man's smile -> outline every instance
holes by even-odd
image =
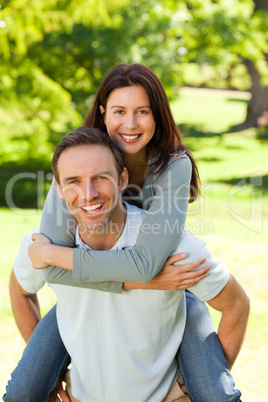
[[[80,210],[82,210],[85,214],[89,216],[98,214],[98,213],[103,211],[105,203],[106,202],[99,202],[94,204],[88,205],[81,205],[79,206]]]

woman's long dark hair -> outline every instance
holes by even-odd
[[[192,165],[192,173],[189,202],[195,201],[200,193],[200,180],[197,165],[191,153],[188,149],[182,142],[181,134],[174,120],[166,93],[162,84],[158,77],[146,66],[139,64],[121,64],[112,69],[104,79],[95,97],[94,102],[84,121],[84,125],[90,127],[96,127],[107,133],[106,125],[103,120],[103,116],[100,110],[100,105],[106,110],[107,101],[109,96],[113,90],[134,85],[141,85],[145,90],[148,96],[153,115],[156,125],[156,130],[149,144],[150,156],[154,157],[154,164],[151,166],[156,174],[161,174],[166,168],[169,161],[172,156],[185,154],[190,158]]]

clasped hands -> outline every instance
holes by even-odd
[[[39,269],[44,268],[50,265],[48,260],[50,247],[52,246],[52,244],[50,240],[45,236],[39,233],[36,233],[32,235],[32,239],[33,243],[28,247],[28,255],[31,260],[33,268]]]

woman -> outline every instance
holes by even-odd
[[[136,245],[131,249],[115,252],[95,251],[85,252],[73,248],[75,223],[57,197],[52,189],[47,199],[41,223],[41,232],[50,238],[53,243],[66,246],[52,255],[50,259],[42,242],[34,241],[31,253],[32,261],[37,260],[37,267],[51,266],[45,270],[46,279],[50,282],[73,285],[120,293],[122,289],[122,282],[145,283],[152,281],[150,286],[160,289],[165,288],[158,273],[179,241],[185,223],[189,193],[191,202],[195,200],[199,192],[199,177],[195,162],[188,150],[182,143],[180,133],[176,125],[170,109],[168,100],[161,82],[151,70],[141,65],[118,65],[106,77],[98,90],[92,107],[85,120],[86,126],[99,128],[107,133],[123,152],[124,161],[129,173],[129,187],[125,194],[125,199],[129,202],[133,202],[148,210],[139,234]],[[191,401],[238,401],[240,392],[234,390],[234,384],[213,325],[205,304],[197,300],[191,293],[187,291],[187,320],[185,334],[178,355],[178,359],[187,391]],[[204,276],[197,276],[196,271],[185,273],[188,269],[184,267],[180,288],[190,287]],[[158,231],[148,233],[145,227],[153,228],[154,223],[158,224]],[[50,365],[57,371],[58,367],[51,356]],[[167,279],[171,271],[167,261],[166,267]],[[41,330],[42,321],[39,325],[39,332],[50,330],[46,327]],[[132,288],[130,284],[125,283],[124,289]],[[62,210],[60,216],[52,212]],[[59,216],[62,224],[57,225]],[[174,231],[174,221],[178,223]],[[63,353],[62,360],[66,357]]]

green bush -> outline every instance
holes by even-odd
[[[268,141],[268,125],[260,127],[256,130],[256,138],[261,141]]]

